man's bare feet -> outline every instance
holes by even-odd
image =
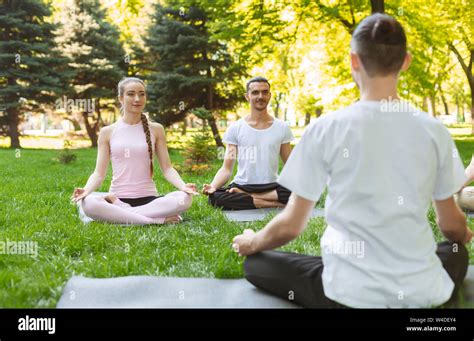
[[[253,201],[256,208],[282,208],[286,206],[286,205],[277,201],[269,201],[256,198],[253,198]]]
[[[118,199],[115,195],[111,194],[109,194],[105,196],[104,199],[108,202],[112,204]]]
[[[470,182],[474,181],[474,155],[473,155],[470,163],[466,169],[465,171],[467,178],[468,176],[468,181],[466,184],[467,186]]]
[[[230,188],[229,190],[226,190],[230,193],[241,193],[251,195],[247,192],[246,192],[239,188],[235,187],[232,187],[234,188]]]
[[[164,224],[171,223],[169,224],[174,224],[182,222],[182,217],[178,215],[174,215],[176,216],[170,216],[165,218]]]

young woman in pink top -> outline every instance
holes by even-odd
[[[94,220],[124,224],[153,224],[176,223],[182,220],[179,215],[190,207],[192,202],[192,194],[197,194],[195,184],[185,184],[171,164],[166,144],[165,132],[163,126],[149,121],[143,112],[146,101],[146,90],[144,82],[138,78],[128,77],[118,83],[118,95],[123,115],[116,123],[101,129],[99,136],[97,161],[95,171],[89,178],[85,187],[75,189],[72,198],[75,202],[82,200],[81,204],[85,213]],[[152,178],[153,174],[153,157],[156,153],[161,170],[165,178],[179,190],[163,196],[159,196]],[[113,177],[108,196],[101,197],[88,195],[100,187],[106,175],[109,162],[112,161]]]

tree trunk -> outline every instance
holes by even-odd
[[[316,111],[316,117],[319,118],[322,114],[322,108],[317,108]]]
[[[427,97],[423,97],[422,108],[424,112],[428,112],[428,101]]]
[[[97,147],[98,145],[98,134],[99,126],[101,119],[100,102],[100,98],[96,100],[96,105],[95,109],[98,116],[94,119],[96,120],[92,122],[92,125],[89,121],[89,113],[87,112],[83,112],[83,116],[86,128],[86,130],[91,141],[91,146],[93,147]]]
[[[181,135],[184,135],[182,136],[186,135],[187,129],[187,123],[185,118],[182,123],[182,126]]]
[[[304,125],[306,126],[310,123],[311,117],[311,116],[310,112],[306,112],[305,117],[305,121]]]
[[[10,95],[14,97],[10,97],[5,101],[10,102],[14,102],[18,103],[17,106],[6,108],[6,112],[8,128],[7,127],[8,133],[9,138],[10,136],[10,148],[21,148],[19,137],[20,135],[18,130],[19,120],[19,108],[18,98],[14,95]],[[16,85],[16,80],[12,77],[8,77],[7,82],[8,86],[12,87]],[[1,106],[5,103],[0,103]]]
[[[279,118],[279,112],[280,106],[282,95],[282,94],[280,91],[275,97],[276,106],[275,107],[275,118]]]
[[[93,147],[97,147],[98,138],[97,135],[94,130],[93,126],[90,124],[89,119],[89,114],[88,112],[84,112],[82,113],[84,120],[85,124],[87,133],[91,142],[91,146]]]
[[[434,117],[438,116],[437,115],[436,110],[436,99],[434,94],[431,94],[429,98],[429,113]]]
[[[456,94],[456,113],[458,121],[458,122],[462,122],[463,118],[461,118],[460,111],[458,96]]]
[[[370,2],[371,4],[372,14],[377,13],[384,13],[384,0],[371,0]]]
[[[213,115],[211,113],[211,117],[208,120],[210,126],[215,140],[217,146],[220,147],[224,147],[216,122],[216,121]]]
[[[471,93],[471,123],[472,127],[471,130],[471,134],[474,134],[474,76],[472,70],[473,63],[474,57],[474,50],[468,46],[470,53],[469,58],[467,63],[466,63],[456,47],[455,47],[453,43],[450,43],[449,46],[456,56],[467,78]],[[467,36],[463,38],[468,38]]]
[[[19,120],[19,116],[18,109],[16,108],[9,108],[7,110],[8,124],[9,128],[8,130],[8,134],[10,138],[10,148],[21,148],[19,137],[20,135],[18,130]]]
[[[471,89],[471,135],[474,135],[474,89]]]
[[[74,131],[78,131],[81,130],[81,127],[79,123],[76,119],[68,117],[64,118],[69,121],[73,124],[74,128]]]
[[[441,88],[440,86],[440,94],[442,102],[444,107],[445,115],[449,115],[449,111],[448,104],[444,95],[444,93]]]
[[[211,128],[216,144],[216,146],[220,147],[224,147],[216,122],[216,120],[213,113],[213,88],[211,83],[208,87],[208,109],[210,113],[210,117],[208,119],[209,124]],[[210,70],[208,70],[208,74],[210,74]]]

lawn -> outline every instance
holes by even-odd
[[[65,283],[73,274],[91,277],[112,277],[134,275],[192,277],[243,278],[242,261],[230,248],[232,237],[250,226],[260,230],[266,223],[240,224],[228,222],[220,211],[210,208],[204,196],[195,197],[192,208],[185,214],[185,222],[176,226],[122,227],[101,223],[82,224],[77,215],[76,207],[68,201],[74,187],[83,187],[95,166],[96,149],[76,149],[77,159],[73,164],[63,165],[53,159],[58,155],[58,150],[23,149],[19,152],[9,149],[0,149],[0,166],[3,182],[0,188],[0,241],[35,241],[38,246],[38,256],[0,254],[0,307],[55,307]],[[324,218],[312,219],[303,235],[282,249],[308,254],[320,254],[319,241],[325,227]],[[463,161],[467,164],[474,149],[474,137],[457,135],[456,139]],[[205,176],[183,174],[184,181],[200,184],[210,181],[220,165],[217,160]],[[174,189],[157,173],[155,177],[159,193],[165,193]],[[171,156],[174,163],[183,162],[178,150],[172,149]],[[110,183],[111,169],[100,191],[107,191]],[[437,239],[442,240],[434,222],[432,211],[429,215]],[[470,261],[474,265],[474,249],[470,247]],[[472,219],[468,222],[474,230],[474,223]]]

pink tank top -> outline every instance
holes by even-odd
[[[120,198],[136,198],[150,196],[157,196],[158,192],[150,174],[150,161],[146,139],[142,124],[142,122],[132,125],[125,123],[122,119],[118,119],[110,140],[110,147],[113,176],[109,192]],[[154,143],[155,139],[154,135],[150,132],[152,144]],[[153,145],[153,155],[155,150]]]

